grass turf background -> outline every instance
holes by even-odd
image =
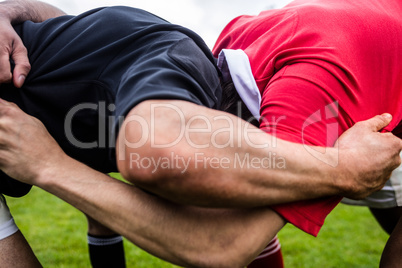
[[[363,268],[378,267],[381,253],[388,236],[380,227],[371,215],[367,208],[339,205],[329,216],[318,238],[314,238],[300,231],[291,225],[287,225],[279,234],[285,261],[285,266],[290,268],[297,267],[303,268],[322,267],[328,268],[333,267],[359,267]],[[87,251],[86,236],[86,220],[83,214],[59,199],[37,188],[33,188],[29,195],[20,199],[8,198],[7,200],[15,219],[44,267],[90,267]],[[125,246],[127,266],[136,268],[165,267],[176,267],[149,255],[126,240]]]

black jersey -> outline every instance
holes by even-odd
[[[42,23],[26,22],[15,27],[27,48],[32,69],[21,89],[17,89],[10,84],[0,86],[0,97],[15,103],[27,113],[40,119],[65,152],[70,156],[101,172],[116,172],[115,144],[119,124],[133,107],[142,101],[152,99],[174,99],[187,101],[212,108],[219,108],[221,93],[218,74],[213,56],[203,40],[193,32],[183,27],[172,24],[154,15],[139,9],[124,7],[111,7],[92,10],[78,16],[64,16],[48,20]],[[11,195],[21,195],[26,193],[10,190],[16,186],[5,185],[5,179],[0,178],[0,192]]]

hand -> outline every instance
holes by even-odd
[[[339,145],[339,164],[344,170],[344,175],[337,178],[343,192],[343,196],[354,199],[361,199],[366,197],[372,193],[381,189],[390,177],[393,170],[398,167],[401,163],[400,153],[402,148],[402,140],[398,138],[391,133],[383,133],[377,132],[385,127],[391,122],[392,116],[388,114],[383,114],[362,122],[357,123],[339,138],[336,145]]]
[[[2,10],[0,9],[0,76],[0,84],[4,83],[8,83],[12,81],[17,88],[21,88],[29,72],[31,67],[28,58],[26,49],[22,41],[15,31],[11,24],[9,19],[4,15]],[[10,58],[15,62],[15,68],[11,74]]]
[[[65,154],[48,132],[42,123],[37,119],[24,113],[17,105],[0,99],[0,169],[11,177],[23,182],[31,184],[35,184],[35,179],[41,174],[50,168],[57,166],[57,161],[62,161]]]

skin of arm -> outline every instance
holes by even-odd
[[[144,102],[131,111],[131,115],[143,117],[148,125],[153,124],[155,132],[156,143],[161,142],[166,144],[167,140],[178,134],[171,126],[177,126],[180,131],[184,129],[186,138],[167,148],[151,148],[150,140],[140,148],[128,148],[132,141],[144,135],[137,129],[135,120],[126,125],[127,131],[122,131],[118,141],[120,152],[118,157],[129,161],[118,161],[119,168],[126,179],[168,199],[188,204],[213,206],[244,206],[267,205],[329,195],[342,195],[356,199],[363,198],[372,192],[380,189],[392,170],[398,165],[399,156],[392,155],[394,161],[384,163],[391,150],[388,146],[395,145],[393,153],[400,149],[400,143],[390,134],[381,134],[381,139],[373,139],[380,134],[364,135],[368,140],[353,138],[355,134],[359,134],[367,125],[359,123],[353,129],[351,134],[342,136],[338,142],[340,150],[327,148],[325,153],[318,159],[308,153],[303,146],[283,141],[268,135],[259,130],[250,128],[252,133],[247,133],[247,125],[237,117],[226,115],[224,120],[221,113],[187,103],[182,102],[177,108],[192,121],[188,122],[179,118],[176,110],[168,109],[158,116],[154,116],[155,123],[150,122],[151,118],[147,117],[151,104]],[[39,1],[25,0],[15,0],[0,2],[0,36],[2,31],[6,45],[0,43],[0,47],[6,48],[0,56],[0,83],[13,78],[14,84],[18,87],[22,85],[30,68],[25,48],[10,24],[29,20],[37,22],[66,14],[57,8]],[[183,173],[183,169],[172,170],[154,167],[139,169],[133,168],[132,155],[146,159],[160,159],[171,156],[172,152],[183,159],[189,168]],[[250,161],[267,158],[285,160],[285,168],[242,168],[239,161]],[[359,141],[368,143],[383,141],[385,145],[376,147],[378,159],[367,159],[371,148],[356,150]],[[13,75],[5,70],[9,70],[9,60],[10,54],[16,64]],[[218,132],[222,124],[236,131]],[[203,148],[199,148],[212,142],[216,142],[218,146]],[[205,112],[206,117],[197,119],[195,113]],[[203,158],[196,169],[195,155]],[[379,118],[380,129],[385,121],[389,123],[390,119]],[[227,163],[225,168],[214,168]],[[379,131],[379,127],[375,126],[373,132]],[[267,148],[255,148],[266,144]],[[233,167],[237,160],[239,164],[237,168]],[[200,133],[194,133],[197,128],[201,129]],[[337,164],[327,166],[324,162]],[[227,142],[232,143],[220,149]],[[389,142],[394,138],[394,144]],[[256,167],[264,165],[257,163]],[[290,184],[293,190],[289,189]]]
[[[145,137],[135,120],[126,120],[125,128],[120,133],[118,144],[119,169],[125,178],[131,182],[172,201],[186,204],[223,207],[234,206],[261,206],[331,195],[342,195],[352,198],[362,198],[381,187],[393,168],[399,164],[399,156],[392,155],[394,161],[384,163],[385,157],[400,150],[400,141],[388,134],[375,133],[390,119],[378,119],[380,123],[379,127],[375,126],[371,135],[363,135],[369,140],[349,138],[355,135],[344,135],[339,140],[339,148],[326,148],[326,153],[317,158],[307,152],[304,147],[277,139],[251,127],[236,117],[185,102],[176,102],[174,108],[162,108],[151,117],[152,105],[171,104],[163,102],[157,103],[143,102],[132,110],[130,115],[140,118],[154,130]],[[39,21],[65,14],[59,9],[38,1],[17,1],[3,1],[0,6],[0,16],[10,28],[12,23],[17,23],[28,19]],[[147,168],[138,168],[139,161],[168,159],[172,154],[188,168],[159,168],[152,164]],[[272,160],[279,159],[283,165],[264,168],[264,163],[249,162],[263,159]],[[364,144],[383,142],[382,146],[375,147],[378,159],[366,159],[372,148]],[[139,148],[131,146],[133,140],[145,138],[146,142]],[[17,65],[14,71],[14,83],[20,83],[21,74],[15,75],[16,70],[22,70]],[[15,56],[7,53],[0,57],[0,62],[9,64],[9,55]],[[356,135],[366,126],[359,123],[352,131]],[[158,147],[153,145],[173,142],[172,146]],[[29,67],[28,61],[21,60],[22,66]],[[7,33],[15,33],[12,28],[5,29]],[[175,139],[182,134],[185,135],[179,140]],[[373,139],[380,134],[382,139]],[[133,156],[137,158],[137,163],[133,162]],[[328,165],[324,163],[336,163],[336,165]],[[388,147],[395,145],[393,151]],[[225,127],[229,131],[220,131]],[[394,145],[389,142],[394,138]]]
[[[177,111],[169,109],[160,115],[154,117],[155,137],[159,142],[166,143],[170,136],[178,135],[170,126],[178,126],[177,129],[184,130],[186,137],[169,148],[149,148],[153,145],[149,143],[139,148],[128,148],[132,141],[144,136],[136,127],[135,120],[126,125],[127,131],[122,131],[118,142],[120,151],[118,158],[126,158],[130,161],[118,161],[119,167],[126,179],[171,200],[197,205],[234,206],[246,206],[265,205],[331,195],[342,195],[356,199],[363,198],[372,192],[380,189],[392,170],[398,165],[399,156],[392,155],[392,160],[388,164],[383,160],[400,149],[400,141],[388,134],[375,133],[385,124],[389,123],[390,119],[379,117],[375,126],[367,126],[367,123],[359,123],[351,130],[352,134],[342,136],[338,141],[340,150],[327,148],[325,154],[319,155],[320,160],[307,153],[303,146],[282,141],[255,129],[245,135],[241,133],[246,127],[245,123],[233,116],[226,115],[227,120],[220,118],[223,114],[187,103],[182,103],[177,108],[190,118],[195,119],[194,112],[205,112],[206,117],[188,122],[177,117]],[[0,35],[4,37],[0,42],[2,49],[0,53],[0,84],[12,80],[17,87],[21,87],[30,68],[26,50],[11,24],[29,20],[37,22],[66,14],[57,8],[39,1],[25,0],[14,0],[0,2]],[[170,156],[172,152],[187,161],[189,168],[178,172],[152,167],[148,169],[134,169],[131,157],[135,153],[140,157],[147,159],[160,159]],[[245,160],[249,156],[253,161],[273,156],[285,160],[285,168],[238,168],[213,168],[225,161],[233,166],[236,160]],[[143,117],[147,124],[151,124],[147,115],[151,104],[144,102],[131,111],[131,115]],[[372,155],[371,146],[357,151],[360,140],[362,145],[373,143],[378,157],[374,159],[367,159],[367,155]],[[204,158],[200,161],[212,168],[195,167],[195,153]],[[362,135],[369,140],[355,138],[368,127],[374,128],[372,135]],[[226,133],[217,131],[222,123],[235,131]],[[214,148],[199,148],[213,141],[219,145]],[[10,71],[10,56],[16,64],[12,75]],[[267,144],[268,148],[255,148],[256,145]],[[195,133],[193,130],[198,128],[205,133]],[[385,145],[375,147],[377,143],[383,141]],[[229,146],[219,147],[227,142],[232,142]],[[337,164],[328,166],[322,162]],[[395,146],[393,152],[388,146]],[[289,191],[289,185],[295,188]],[[381,140],[374,138],[381,135]],[[208,192],[208,199],[203,193]],[[214,197],[210,198],[214,190]]]
[[[35,22],[42,22],[48,19],[64,15],[67,15],[64,12],[56,7],[40,1],[28,0],[8,0],[0,3],[0,12],[1,16],[9,20],[13,25],[29,20]]]
[[[283,220],[269,209],[233,210],[211,210],[174,204],[146,194],[134,187],[114,180],[87,167],[67,157],[60,157],[61,162],[55,163],[48,161],[42,173],[29,177],[39,186],[63,199],[109,227],[119,232],[138,245],[154,254],[179,265],[231,267],[243,266],[257,254],[283,225]],[[326,167],[304,153],[300,147],[288,151],[278,150],[292,168],[284,170],[271,170],[271,177],[266,177],[266,173],[255,169],[244,171],[235,168],[229,172],[216,171],[198,175],[197,170],[188,170],[187,176],[174,176],[172,181],[172,174],[161,173],[150,176],[149,171],[133,171],[124,164],[119,166],[128,179],[165,197],[178,202],[210,206],[257,206],[334,194],[342,194],[360,198],[379,188],[397,161],[395,157],[386,168],[381,180],[359,180],[353,179],[362,174],[365,179],[372,169],[368,168],[355,170],[344,164],[362,154],[356,153],[355,147],[343,146],[344,151],[329,150],[326,156],[330,160],[347,153],[350,155],[340,161],[340,168]],[[17,63],[13,73],[1,71],[0,76],[0,83],[12,81],[17,87],[21,87],[30,68],[25,49],[10,25],[27,20],[38,22],[65,14],[56,8],[38,1],[5,1],[0,4],[1,35],[5,37],[5,53],[0,55],[1,70],[9,70],[9,56]],[[222,187],[221,191],[211,192],[214,197],[206,203],[204,192],[216,187]],[[219,150],[214,150],[206,157],[228,157]],[[223,182],[209,186],[214,178],[222,178],[229,175]],[[288,195],[284,195],[290,184],[295,185],[296,192],[289,191]],[[262,149],[260,154],[252,151],[252,156],[259,158],[266,156]],[[263,134],[251,134],[253,140],[260,140]],[[186,151],[189,147],[185,143],[175,149]],[[304,159],[303,165],[293,161],[292,157]],[[286,180],[267,183],[272,177]],[[177,194],[188,190],[188,194],[177,199]],[[391,137],[382,136],[382,140],[390,144]],[[288,147],[289,143],[278,141],[278,146]],[[166,156],[167,150],[160,150],[159,156]],[[184,179],[177,188],[174,186],[178,179]],[[345,145],[351,140],[353,145],[354,139],[345,138]],[[188,175],[194,175],[195,181],[190,181]],[[190,151],[186,158],[193,156],[194,150]],[[138,136],[125,135],[130,140]],[[202,144],[206,140],[201,138],[197,143]],[[243,157],[249,152],[239,152]],[[266,227],[266,222],[270,222],[270,228]],[[376,132],[382,127],[374,127]],[[28,174],[36,174],[33,169]],[[48,178],[58,178],[59,182]],[[297,185],[296,178],[302,182]],[[393,145],[400,146],[395,140]],[[59,156],[66,156],[61,151]],[[161,179],[168,182],[161,184]],[[248,180],[250,174],[255,176]],[[218,137],[224,141],[226,137]],[[346,182],[350,177],[352,182]],[[363,182],[362,187],[357,182]],[[240,198],[235,197],[240,192]],[[229,152],[233,157],[234,151]],[[67,182],[60,185],[60,181]],[[226,261],[232,260],[233,264]]]
[[[213,110],[183,101],[152,100],[143,102],[132,109],[126,119],[117,141],[118,165],[121,174],[132,183],[167,199],[184,204],[212,207],[247,207],[262,206],[333,195],[342,195],[360,199],[381,188],[390,175],[391,171],[400,164],[399,152],[402,142],[391,134],[376,133],[391,121],[389,117],[379,116],[370,121],[359,123],[339,139],[337,148],[326,148],[326,153],[317,158],[308,152],[303,145],[282,141],[271,136],[232,115]],[[284,166],[267,166],[257,160],[273,156],[284,161]],[[168,160],[173,168],[168,168],[157,164]],[[366,155],[373,155],[373,151],[380,158],[368,159]],[[247,161],[244,165],[240,164],[239,159]],[[335,161],[336,165],[329,165],[330,161]],[[394,161],[389,161],[391,154]]]
[[[137,188],[106,176],[70,159],[64,159],[63,168],[48,169],[38,181],[38,186],[66,201],[116,232],[121,234],[135,244],[154,255],[175,264],[187,267],[243,267],[254,259],[285,223],[283,219],[270,209],[264,208],[257,208],[245,210],[235,209],[211,209],[179,205],[145,193]],[[56,178],[65,182],[62,184],[54,179],[48,178]]]
[[[252,260],[266,245],[285,223],[281,217],[271,210],[263,207],[248,209],[210,209],[177,204],[147,194],[133,186],[113,179],[86,166],[69,157],[64,153],[39,120],[26,114],[14,104],[0,99],[0,168],[8,175],[23,182],[35,185],[59,197],[116,232],[121,234],[137,245],[157,256],[178,265],[201,267],[242,267]],[[388,123],[389,119],[382,119],[377,117],[362,124],[357,132],[351,133],[351,139],[360,132],[360,138],[372,142],[364,147],[388,149],[380,144],[389,143],[388,154],[387,161],[400,162],[397,158],[392,156],[396,146],[401,147],[397,138],[383,134],[373,135],[374,131]],[[378,145],[374,140],[382,141]],[[31,141],[35,136],[35,142]]]
[[[38,1],[12,0],[0,2],[0,36],[2,37],[0,40],[0,83],[7,83],[12,81],[16,87],[20,88],[23,84],[30,70],[30,65],[27,54],[27,51],[20,38],[15,32],[12,26],[13,24],[17,24],[27,20],[30,20],[34,22],[41,22],[47,19],[63,15],[65,15],[65,13],[57,8],[48,4]],[[10,58],[15,62],[15,67],[11,74]]]
[[[180,205],[149,195],[135,187],[98,172],[67,156],[50,135],[40,121],[24,113],[14,104],[0,99],[0,168],[12,177],[38,186],[64,200],[116,232],[121,234],[137,245],[157,256],[173,263],[188,267],[243,267],[253,259],[266,245],[285,223],[283,219],[271,210],[266,208],[242,209],[211,209]],[[35,136],[35,142],[31,141]]]

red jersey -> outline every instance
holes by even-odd
[[[340,134],[355,123],[385,112],[391,113],[394,119],[386,129],[398,134],[402,133],[402,129],[399,125],[402,118],[402,80],[402,0],[298,0],[281,9],[265,11],[256,16],[240,16],[229,23],[219,37],[213,51],[216,57],[222,49],[241,49],[246,53],[250,61],[252,72],[262,96],[261,111],[261,128],[283,139],[300,143],[325,146],[332,146]],[[316,236],[326,216],[340,200],[340,196],[316,200],[299,202],[272,207],[290,222],[308,233]],[[336,123],[337,128],[328,127]],[[286,119],[278,120],[281,116]]]

